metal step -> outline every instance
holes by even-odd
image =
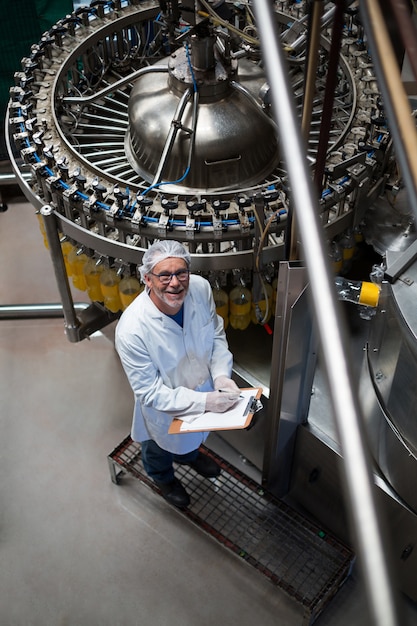
[[[203,445],[201,451],[216,460],[222,469],[220,476],[214,479],[201,478],[192,468],[182,465],[175,465],[176,474],[190,496],[192,504],[186,509],[177,513],[188,518],[247,563],[259,571],[304,608],[304,624],[312,624],[334,596],[350,574],[355,557],[350,549],[282,501],[269,493],[252,480]],[[128,436],[108,457],[111,479],[117,485],[124,473],[128,473],[159,493],[157,486],[146,474],[141,459],[141,447]]]

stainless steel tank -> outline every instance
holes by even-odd
[[[169,73],[148,73],[136,80],[129,99],[129,128],[126,141],[126,152],[132,168],[147,180],[153,180],[157,173],[167,138],[174,122],[178,128],[176,140],[172,145],[170,158],[161,172],[164,181],[179,181],[183,175],[193,141],[193,155],[186,178],[176,186],[181,193],[224,191],[235,189],[238,185],[249,187],[270,175],[277,166],[280,159],[272,122],[260,105],[259,95],[265,82],[264,70],[256,62],[246,59],[240,60],[238,73],[236,63],[231,70],[224,67],[216,54],[214,67],[206,69],[193,68],[187,63],[186,50],[182,49],[172,54],[168,61]],[[193,88],[193,79],[199,85],[195,135],[192,133],[194,104],[193,98],[188,98],[181,113],[177,113],[186,90]]]
[[[365,375],[361,377],[361,396],[368,428],[368,435],[372,453],[376,463],[385,478],[399,496],[413,511],[417,512],[417,324],[417,264],[413,263],[393,284],[384,282],[380,300],[380,305],[372,322],[364,367]],[[399,254],[391,252],[387,254],[388,267]]]

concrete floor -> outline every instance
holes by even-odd
[[[0,435],[2,444],[0,455],[0,626],[140,626],[151,623],[157,626],[266,625],[296,626],[304,624],[301,606],[191,523],[147,487],[128,477],[117,487],[110,480],[106,457],[129,432],[133,400],[109,334],[98,333],[89,340],[72,345],[65,337],[63,319],[30,319],[22,320],[0,320]],[[8,211],[0,216],[0,252],[2,275],[0,282],[0,305],[59,302],[52,266],[42,240],[33,207],[20,199],[11,199]],[[363,589],[355,572],[315,623],[319,626],[370,626]],[[405,600],[407,622],[416,624],[417,608]],[[83,293],[74,293],[75,300],[83,301]]]

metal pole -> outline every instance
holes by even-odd
[[[308,45],[307,61],[304,98],[301,126],[302,134],[307,146],[309,141],[312,111],[315,89],[321,30],[321,19],[323,12],[323,4],[322,0],[313,0],[309,3],[311,12],[309,29],[310,31]],[[294,260],[299,259],[298,230],[296,218],[291,207],[288,217],[288,226],[286,232],[286,237],[290,237],[289,255],[289,259]]]
[[[44,205],[40,210],[43,220],[56,279],[62,303],[62,307],[65,321],[65,328],[68,339],[73,342],[79,341],[79,330],[80,324],[75,312],[73,300],[66,271],[59,237],[56,219],[52,207],[48,205]]]
[[[63,305],[60,303],[43,303],[41,304],[20,304],[0,305],[0,320],[21,319],[33,319],[56,318],[62,318],[64,315]],[[75,303],[74,306],[75,310],[82,311],[86,309],[89,305],[85,303]]]
[[[401,172],[414,215],[417,220],[417,131],[415,123],[411,115],[411,108],[402,83],[400,71],[398,64],[378,0],[364,0],[360,3],[361,15],[372,54],[372,58],[388,119]]]
[[[292,196],[294,201],[312,295],[312,299],[329,385],[337,429],[343,457],[343,474],[346,500],[352,523],[357,550],[360,558],[371,616],[377,626],[399,626],[405,623],[399,617],[399,604],[386,554],[388,545],[377,504],[370,464],[364,442],[365,436],[360,417],[359,402],[354,390],[353,376],[350,370],[345,330],[340,325],[341,311],[337,301],[328,261],[322,226],[319,220],[319,210],[308,168],[293,101],[283,52],[277,38],[274,15],[269,0],[255,0],[254,7],[260,34],[263,55],[271,90],[274,115],[280,132],[280,140],[289,177]]]

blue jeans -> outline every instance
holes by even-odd
[[[174,479],[173,461],[186,464],[191,463],[197,458],[199,451],[198,449],[183,455],[174,454],[160,448],[156,442],[152,440],[141,441],[142,459],[145,470],[149,476],[155,481],[162,483],[171,483]]]

